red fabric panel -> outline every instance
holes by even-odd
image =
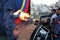
[[[17,24],[21,22],[21,20],[22,19],[18,18],[15,20],[15,24]]]
[[[28,0],[27,4],[26,2],[26,7],[24,11],[26,13],[28,13],[29,8],[30,0]]]

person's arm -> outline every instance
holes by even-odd
[[[50,13],[49,15],[41,16],[40,18],[51,17]]]
[[[19,10],[13,13],[14,18],[18,18],[19,17],[21,12],[23,11]]]
[[[17,15],[23,11],[19,10],[15,12],[14,11],[13,15]]]

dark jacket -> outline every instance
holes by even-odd
[[[15,24],[14,20],[19,16],[15,17],[17,16],[13,15],[13,13],[6,12],[8,13],[4,14],[4,18],[3,16],[5,28],[8,30],[12,30],[16,27]]]

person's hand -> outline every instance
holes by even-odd
[[[55,33],[53,36],[57,38],[58,37]]]
[[[21,13],[23,11],[21,10],[17,10]]]

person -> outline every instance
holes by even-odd
[[[60,14],[60,8],[58,8],[57,10],[56,8],[56,13],[52,15],[51,20],[52,29],[51,29],[53,36],[53,40],[60,40],[60,30],[59,32],[60,28],[60,23],[59,26],[56,22],[55,24],[56,19],[59,19],[60,17],[59,18]]]
[[[56,11],[56,13],[51,16],[51,19],[50,24],[52,24],[52,23],[56,17],[60,15],[60,8],[57,8]]]
[[[40,17],[40,19],[48,17],[47,20],[49,20],[45,22],[49,24],[48,25],[52,24],[50,23],[50,19],[52,16],[52,15],[56,13],[56,10],[54,9],[52,9],[49,15],[45,15]],[[48,23],[48,21],[49,21],[49,22]]]
[[[12,9],[7,9],[8,12],[4,14],[4,18],[3,16],[4,21],[5,31],[7,36],[7,40],[16,40],[16,39],[13,32],[16,26],[14,20],[15,20],[15,16]],[[19,12],[20,11],[16,12],[19,13]]]

